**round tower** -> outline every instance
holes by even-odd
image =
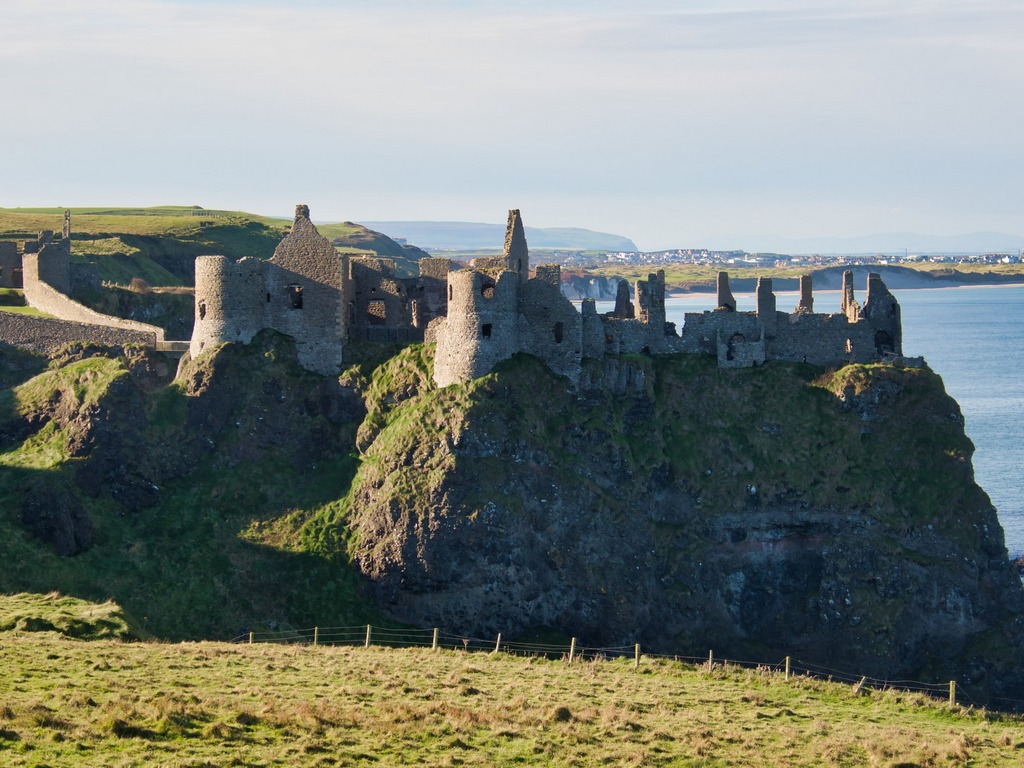
[[[450,273],[448,280],[448,314],[437,335],[434,378],[438,386],[468,381],[486,374],[500,361],[509,358],[519,350],[518,285],[518,273],[509,271],[501,273],[496,279],[484,273],[469,269]]]

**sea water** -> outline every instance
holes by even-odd
[[[965,419],[966,431],[976,448],[973,461],[977,483],[987,492],[997,510],[1005,535],[1006,546],[1012,558],[1024,555],[1024,373],[1024,285],[927,289],[894,291],[902,307],[903,351],[908,356],[923,356],[931,368],[942,377],[947,391],[959,404]],[[684,312],[698,312],[714,308],[714,294],[694,294],[666,299],[666,318],[682,329]],[[815,293],[815,312],[839,312],[840,292],[819,291]],[[793,311],[798,298],[796,293],[778,293],[777,300],[779,311]],[[753,294],[736,294],[738,310],[754,310]],[[598,312],[611,310],[612,302],[598,302]],[[863,302],[863,292],[856,297]]]

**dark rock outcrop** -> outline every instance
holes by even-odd
[[[582,398],[535,361],[519,357],[485,379],[411,398],[364,449],[368,457],[352,502],[358,561],[381,603],[401,620],[482,636],[523,634],[536,627],[553,628],[597,646],[639,643],[659,652],[771,660],[787,655],[854,672],[892,679],[915,675],[968,678],[976,694],[1023,692],[1020,636],[1013,633],[1024,611],[1024,593],[1007,557],[995,509],[974,481],[958,408],[929,370],[855,366],[815,381],[810,367],[775,365],[755,371],[723,372],[697,358],[613,361],[614,371],[588,370],[586,381],[630,381],[613,389],[588,389]]]
[[[92,543],[94,527],[73,487],[62,479],[48,478],[31,484],[25,493],[20,511],[22,523],[36,536],[49,544],[62,556],[76,555],[87,549]]]

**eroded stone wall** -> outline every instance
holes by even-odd
[[[17,243],[12,241],[0,241],[0,288],[22,288],[22,259],[18,252]]]
[[[280,242],[271,260],[243,259],[234,264],[222,256],[202,256],[196,260],[196,322],[189,353],[195,356],[211,345],[221,342],[248,342],[263,328],[273,329],[295,338],[299,362],[307,369],[325,374],[337,373],[341,365],[345,324],[343,306],[344,259],[311,223],[307,206],[299,205],[291,232]]]
[[[447,318],[438,326],[434,370],[434,379],[439,386],[468,381],[486,374],[500,361],[507,359],[520,350],[519,336],[518,299],[518,274],[509,271],[501,272],[496,279],[487,273],[472,269],[450,273],[448,280],[449,293]]]
[[[152,334],[125,328],[117,328],[106,325],[96,325],[10,313],[0,313],[0,341],[46,355],[53,354],[68,344],[76,342],[88,342],[112,346],[136,345],[155,346]]]
[[[164,341],[165,331],[157,326],[102,314],[73,300],[43,277],[43,275],[66,287],[69,281],[66,252],[61,259],[63,248],[56,244],[47,244],[38,253],[26,253],[23,258],[23,288],[26,301],[32,307],[59,319],[85,324],[106,326],[143,335],[149,345]],[[63,264],[63,272],[58,271]]]

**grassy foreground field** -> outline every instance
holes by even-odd
[[[161,644],[71,640],[53,633],[12,632],[0,635],[0,764],[7,766],[349,766],[354,765],[763,766],[1019,766],[1024,758],[1024,730],[1019,719],[954,709],[919,695],[893,691],[855,694],[850,687],[763,671],[716,667],[711,671],[666,660],[644,659],[637,671],[630,660],[585,661],[570,666],[563,661],[444,650],[223,644],[219,643]]]

